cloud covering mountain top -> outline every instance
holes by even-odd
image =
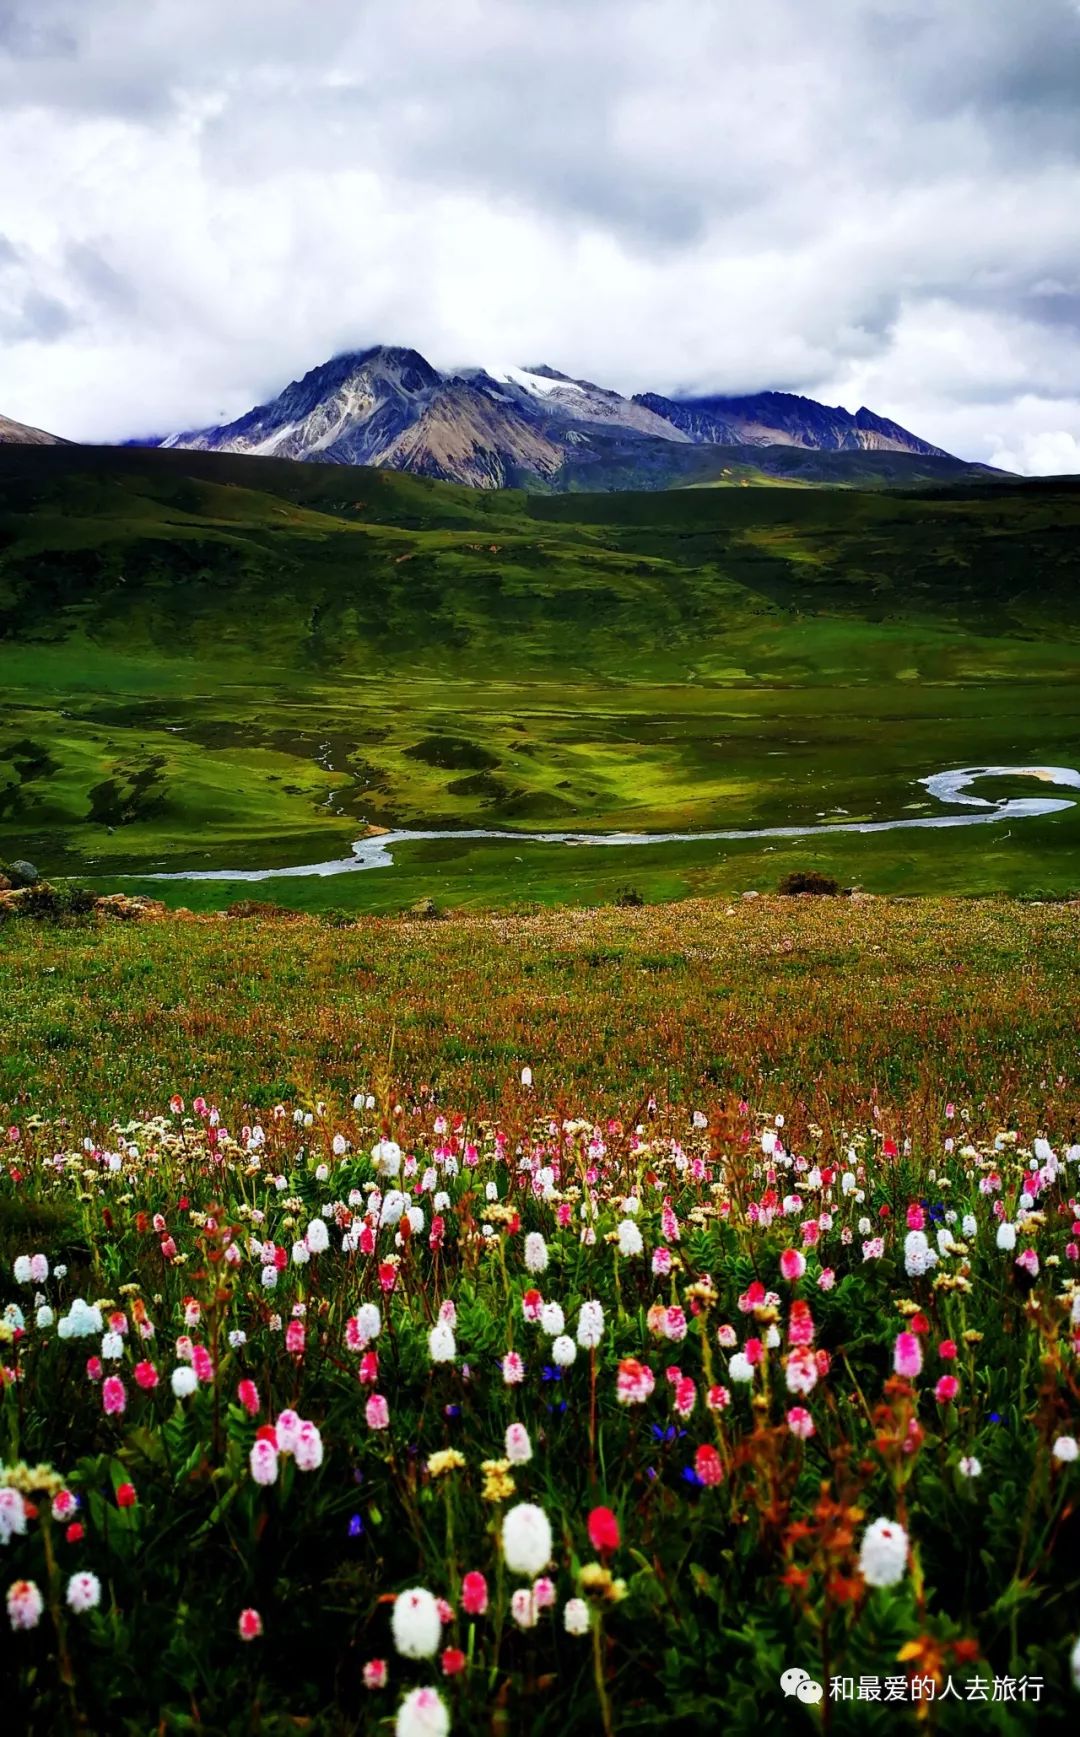
[[[115,439],[236,416],[302,371],[310,358],[382,340],[412,342],[442,367],[469,356],[556,357],[560,367],[634,391],[745,393],[775,387],[856,409],[864,403],[961,455],[1026,470],[1080,469],[1080,148],[1080,5],[1068,0],[815,0],[520,0],[318,0],[94,0],[7,0],[0,12],[0,339],[5,413],[79,438]]]

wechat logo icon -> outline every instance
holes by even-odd
[[[824,1699],[824,1691],[822,1685],[810,1677],[808,1672],[799,1667],[786,1669],[780,1679],[780,1685],[786,1697],[794,1696],[805,1704],[818,1704]]]

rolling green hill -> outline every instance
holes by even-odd
[[[586,829],[750,827],[935,811],[916,779],[946,766],[990,762],[1080,764],[1079,484],[1074,480],[929,491],[738,487],[590,496],[478,492],[401,474],[189,452],[3,447],[0,462],[0,856],[31,855],[50,871],[117,872],[314,862],[343,854],[364,823]],[[579,897],[633,878],[660,892],[769,883],[789,860],[835,862],[846,878],[895,887],[1065,888],[1080,884],[1080,832],[1071,813],[998,829],[628,852],[442,842],[402,847],[400,867],[312,889],[307,882],[270,883],[275,897],[396,903],[417,887],[456,898]]]

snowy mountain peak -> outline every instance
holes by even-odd
[[[225,425],[171,435],[162,445],[402,469],[486,487],[514,484],[570,487],[570,478],[595,478],[598,486],[647,487],[710,473],[707,452],[698,460],[676,449],[797,447],[825,452],[872,451],[946,458],[940,450],[864,407],[854,414],[790,394],[769,392],[740,396],[670,397],[649,393],[630,398],[586,380],[573,378],[545,363],[530,367],[504,363],[440,371],[407,346],[377,345],[337,355],[294,381],[277,396]]]

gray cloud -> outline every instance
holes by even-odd
[[[338,348],[381,340],[413,342],[439,363],[545,360],[628,390],[794,388],[854,407],[864,401],[953,450],[1040,466],[1071,460],[1080,430],[1080,66],[1080,5],[1066,0],[772,0],[456,0],[229,0],[7,0],[0,14],[0,161],[7,254],[0,241],[1,410],[78,437],[111,439],[235,414]]]

